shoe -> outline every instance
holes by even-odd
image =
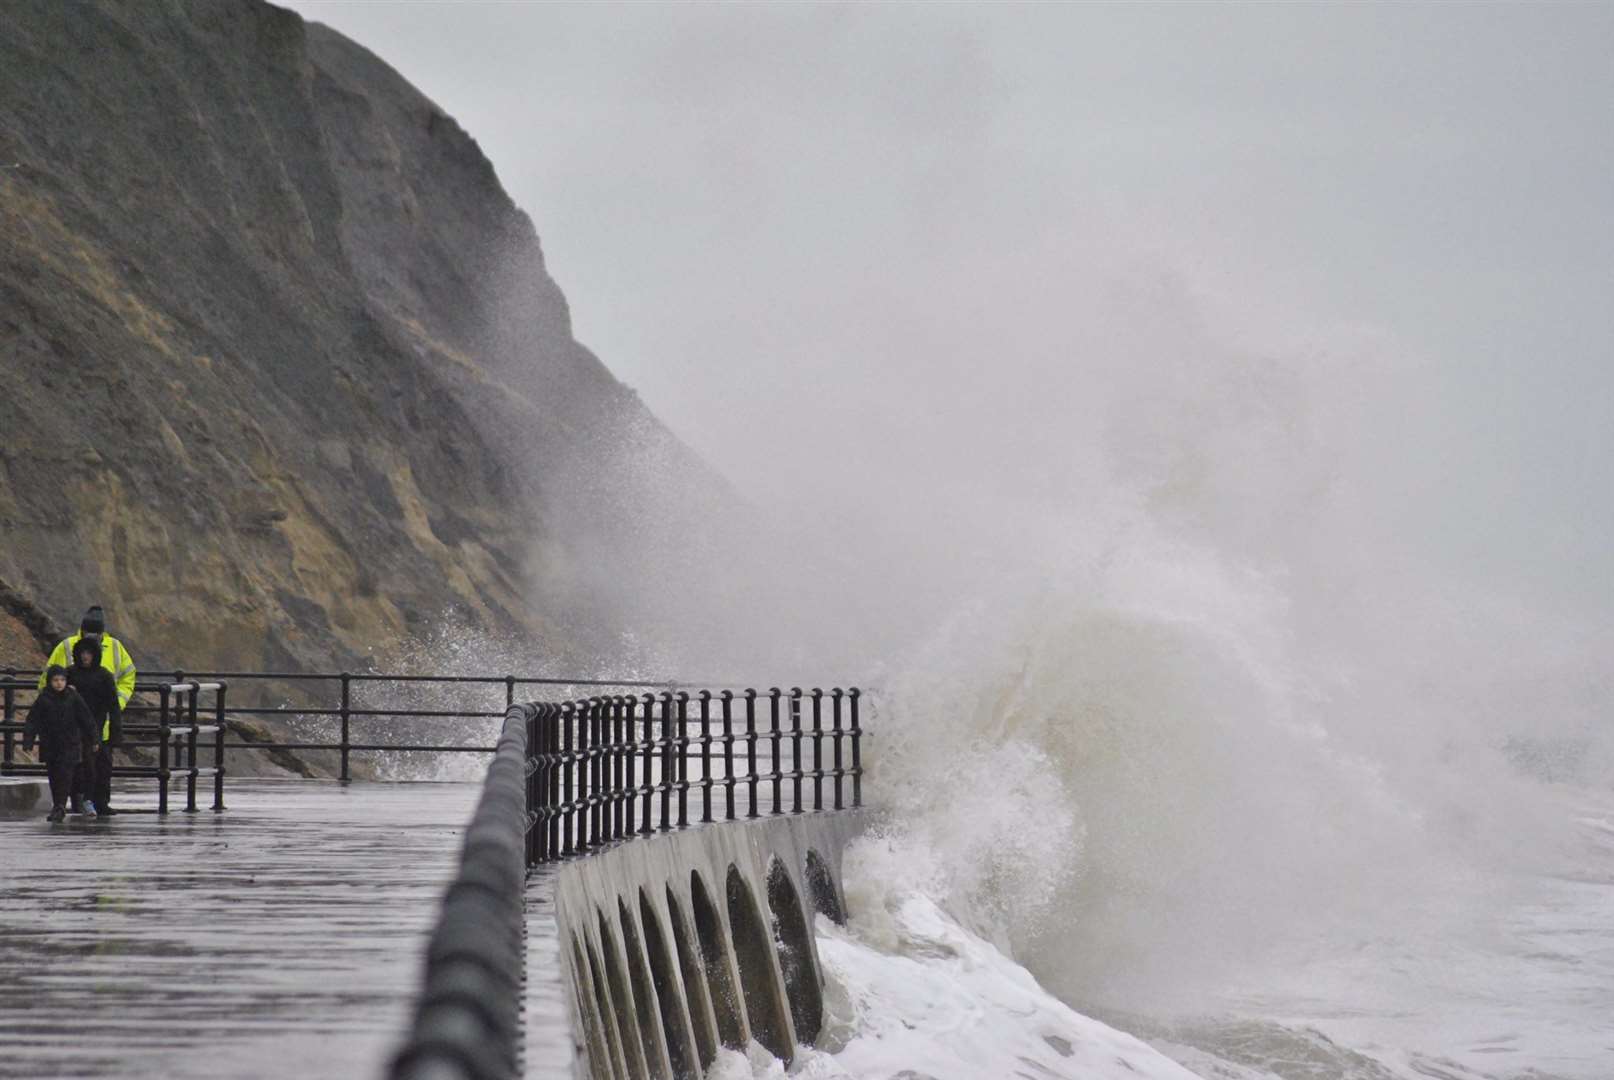
[[[114,808],[109,805],[101,805],[97,807],[97,816],[103,818],[113,816],[118,812]]]
[[[66,813],[64,807],[56,804],[48,814],[46,818],[47,822],[60,822],[64,820]]]
[[[83,806],[83,813],[88,816],[93,816],[97,817],[101,816],[95,803],[91,800],[85,799]]]

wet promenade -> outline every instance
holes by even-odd
[[[479,784],[352,784],[288,781],[232,781],[226,814],[127,815],[103,822],[73,818],[53,828],[41,820],[0,820],[0,1078],[168,1077],[172,1078],[373,1077],[402,1029],[417,983],[421,950],[479,790]]]

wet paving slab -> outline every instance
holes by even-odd
[[[41,819],[0,821],[0,1078],[170,1077],[174,1078],[375,1077],[398,1039],[419,983],[421,948],[456,864],[458,848],[481,785],[446,783],[358,783],[253,780],[231,783],[224,814],[123,815],[107,820],[72,818],[54,827]]]

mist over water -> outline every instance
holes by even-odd
[[[962,332],[914,372],[873,358],[824,373],[831,392],[775,425],[757,447],[789,482],[746,494],[761,523],[728,520],[694,546],[711,563],[620,579],[671,619],[642,638],[672,670],[702,665],[786,684],[831,680],[876,685],[867,788],[881,810],[882,869],[1018,960],[1063,1001],[1147,1037],[1210,1075],[1380,1077],[1434,1061],[1454,1075],[1598,1075],[1608,1048],[1549,1033],[1595,1026],[1608,990],[1543,1003],[1539,1017],[1513,999],[1532,966],[1509,949],[1510,926],[1550,882],[1587,857],[1586,816],[1609,804],[1607,635],[1500,583],[1494,591],[1444,562],[1438,537],[1408,534],[1409,504],[1440,495],[1413,482],[1442,420],[1419,362],[1357,335],[1263,338],[1220,312],[1180,273],[1095,258],[1068,295],[1037,301],[1038,343]],[[1599,951],[1584,959],[1611,975],[1604,890],[1577,901]],[[1316,1031],[1331,1016],[1367,1045],[1336,1047]],[[1437,1002],[1436,973],[1455,969],[1474,981]],[[1462,1057],[1485,1032],[1506,1036],[1495,1057]],[[1607,883],[1614,867],[1594,841],[1587,871]],[[678,621],[677,611],[707,610],[719,596],[725,619]]]

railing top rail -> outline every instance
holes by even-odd
[[[138,692],[159,692],[166,690],[173,692],[216,692],[227,684],[217,681],[202,681],[190,680],[171,682],[141,680],[136,682],[134,690]],[[26,679],[0,678],[0,690],[17,689],[32,691],[38,689],[38,680],[36,676]]]
[[[622,679],[589,677],[498,675],[476,676],[450,675],[394,674],[367,672],[281,672],[191,671],[182,671],[185,676],[198,678],[232,680],[297,681],[395,682],[412,683],[578,686],[679,688],[744,689],[739,683],[635,678]],[[43,668],[0,668],[0,674],[14,676]],[[161,674],[180,674],[176,671]]]

